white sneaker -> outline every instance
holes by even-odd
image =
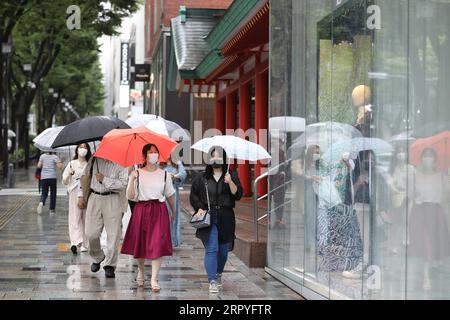
[[[86,252],[89,250],[87,248],[82,245],[80,248],[80,251],[82,252]]]
[[[219,293],[219,288],[216,281],[211,281],[209,287],[209,293]]]
[[[365,265],[362,264],[364,263],[359,263],[356,267],[355,269],[351,270],[344,271],[342,274],[343,277],[351,279],[361,279],[362,276],[363,278],[365,271],[366,273],[366,269]]]
[[[54,210],[50,210],[49,214],[53,215],[54,214],[57,212]]]
[[[37,208],[37,212],[38,214],[42,214],[43,204],[44,203],[40,202]]]
[[[216,282],[217,280],[217,285],[220,290],[223,286],[222,283],[222,274],[217,274],[217,278]]]

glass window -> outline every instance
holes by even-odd
[[[448,83],[450,78],[450,1],[366,0],[284,0],[271,3],[271,23],[270,118],[282,118],[284,122],[277,131],[271,130],[271,151],[286,154],[282,165],[272,164],[273,173],[269,180],[269,220],[268,267],[283,279],[294,280],[302,286],[331,299],[450,299],[450,238],[449,231],[450,205],[450,116]],[[290,124],[303,118],[305,125],[302,131]]]

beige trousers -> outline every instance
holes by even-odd
[[[95,262],[95,263],[100,263],[105,256],[104,266],[109,266],[116,267],[119,253],[118,249],[121,237],[122,208],[120,198],[118,194],[103,196],[92,193],[89,198],[86,214],[86,233],[89,243],[89,253]],[[105,227],[107,238],[107,251],[105,255],[101,247],[100,239],[103,227]]]
[[[71,245],[77,246],[82,243],[86,247],[88,247],[88,242],[85,233],[85,222],[86,210],[78,208],[78,191],[75,187],[69,194],[69,212],[68,216],[69,226],[69,234]]]

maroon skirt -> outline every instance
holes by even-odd
[[[443,209],[440,204],[428,203],[418,204],[414,205],[411,211],[410,222],[410,243],[409,248],[411,256],[419,257],[429,262],[450,256],[450,239],[447,221]]]
[[[137,259],[156,259],[165,256],[172,256],[173,251],[172,246],[170,228],[170,221],[167,207],[165,202],[160,202],[157,200],[150,200],[152,201],[138,202],[134,207],[125,236],[122,246],[121,253],[131,255]]]

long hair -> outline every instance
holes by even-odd
[[[217,151],[220,155],[221,153],[223,163],[222,166],[222,173],[225,173],[228,169],[227,160],[227,156],[226,152],[223,148],[214,146],[209,150],[208,155],[209,156],[208,161],[212,157],[213,153]],[[213,169],[212,165],[208,163],[205,168],[205,175],[208,179],[209,178],[213,176]]]
[[[77,160],[78,158],[78,151],[79,147],[83,144],[86,145],[86,148],[88,151],[85,157],[87,162],[88,161],[89,161],[92,155],[90,147],[88,143],[82,143],[78,145],[77,146],[75,150],[75,154],[73,158],[73,160]]]
[[[310,167],[310,164],[314,163],[314,167],[317,171],[319,168],[319,161],[314,161],[313,156],[313,155],[318,148],[320,151],[320,147],[317,145],[312,145],[307,148],[306,155],[305,159],[306,167],[305,169]]]
[[[142,150],[142,155],[144,159],[143,167],[145,167],[147,164],[147,154],[149,150],[153,147],[157,150],[158,154],[160,154],[158,147],[154,144],[148,144],[144,146]]]

